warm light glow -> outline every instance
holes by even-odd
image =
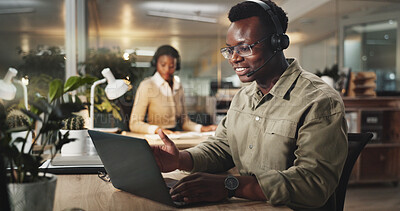
[[[290,43],[293,44],[301,42],[305,40],[306,36],[306,35],[300,32],[288,32],[287,35],[288,35],[290,39]]]
[[[29,35],[25,34],[24,33],[21,37],[21,50],[25,52],[29,52],[30,48],[29,41],[30,40]]]
[[[122,43],[122,47],[126,47],[130,46],[131,36],[133,33],[131,30],[132,26],[133,18],[131,5],[127,4],[124,4],[122,8],[121,17],[120,16],[121,24],[121,28],[118,33],[120,33]]]
[[[123,55],[123,59],[125,60],[129,60],[129,56],[130,54],[125,52]]]
[[[177,36],[173,36],[172,38],[171,36],[171,46],[172,46],[177,49],[181,49],[180,48],[179,42],[180,44],[179,39]]]

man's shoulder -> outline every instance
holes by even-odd
[[[334,97],[334,98],[338,97],[340,98],[339,92],[329,85],[324,82],[321,78],[317,76],[313,73],[303,70],[301,70],[301,73],[299,77],[299,81],[298,82],[300,86],[304,86],[302,88],[306,87],[305,92],[311,93],[316,96]]]
[[[299,77],[298,84],[299,88],[298,90],[302,93],[296,93],[305,97],[301,100],[309,102],[305,104],[313,104],[319,107],[325,107],[325,109],[322,109],[321,112],[328,112],[329,109],[331,112],[335,112],[342,111],[344,107],[343,101],[338,91],[334,89],[334,88],[327,84],[321,79],[313,73],[302,70],[302,71]]]

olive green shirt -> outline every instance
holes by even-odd
[[[317,76],[302,69],[296,60],[292,59],[288,68],[267,95],[263,95],[255,82],[243,88],[234,96],[227,114],[218,127],[215,135],[206,142],[187,150],[192,155],[194,163],[193,171],[221,172],[236,166],[241,175],[254,175],[257,179],[268,202],[274,205],[286,205],[290,207],[301,208],[321,207],[334,192],[340,178],[347,154],[347,127],[343,102],[339,94]]]

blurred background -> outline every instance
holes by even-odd
[[[46,86],[46,77],[64,79],[74,75],[90,75],[102,78],[100,71],[105,67],[109,67],[117,78],[128,78],[134,88],[121,104],[129,114],[136,88],[144,77],[152,75],[154,71],[150,66],[150,59],[159,45],[169,44],[178,49],[181,55],[182,67],[176,74],[181,77],[185,89],[186,101],[189,112],[203,112],[215,114],[215,111],[205,111],[210,104],[208,99],[202,99],[198,97],[213,96],[222,88],[236,88],[242,85],[228,63],[219,53],[219,49],[225,46],[225,37],[227,28],[230,24],[227,16],[230,7],[242,1],[232,0],[184,0],[153,1],[133,0],[0,0],[0,77],[4,77],[9,67],[17,68],[20,76],[28,76],[30,80],[29,91],[35,90],[35,86]],[[396,0],[275,0],[287,12],[289,19],[288,34],[292,43],[285,52],[287,57],[297,57],[304,69],[322,75],[334,72],[336,76],[343,70],[354,72],[374,72],[376,76],[376,92],[380,95],[398,95],[400,88],[400,48],[399,39],[400,1]],[[217,107],[223,109],[230,105],[217,101]],[[225,95],[229,97],[233,94],[229,90],[218,97],[223,99]]]

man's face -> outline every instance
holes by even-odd
[[[244,57],[239,56],[235,51],[233,54],[233,56],[229,61],[239,78],[243,82],[250,82],[260,78],[268,69],[268,64],[249,77],[246,74],[262,66],[267,59],[273,54],[272,50],[268,50],[265,46],[269,46],[270,39],[268,37],[265,41],[261,42],[256,45],[252,47],[252,55]],[[244,43],[250,45],[258,41],[263,39],[268,34],[264,28],[261,24],[258,17],[252,17],[244,19],[232,23],[229,28],[227,32],[226,43],[228,47],[232,47],[237,45],[244,44]]]

